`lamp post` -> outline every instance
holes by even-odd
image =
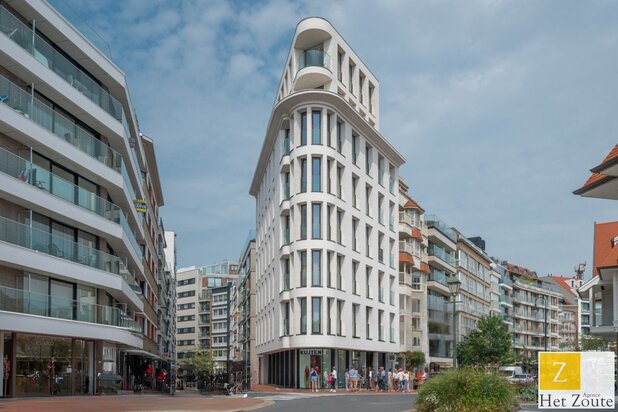
[[[545,352],[549,351],[548,350],[548,341],[547,320],[547,298],[544,296],[540,296],[535,299],[535,305],[538,309],[538,299],[542,299],[544,303],[544,322],[545,348]]]
[[[461,282],[458,278],[457,274],[452,274],[447,282],[451,297],[452,297],[453,309],[453,337],[454,335],[453,344],[453,368],[456,368],[457,364],[457,322],[456,311],[457,295],[459,294],[459,290]]]

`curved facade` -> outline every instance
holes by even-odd
[[[340,374],[353,365],[363,371],[380,366],[392,367],[395,353],[399,352],[398,285],[398,235],[395,223],[398,211],[398,168],[405,161],[378,131],[378,82],[328,21],[318,18],[308,18],[298,24],[250,191],[256,198],[256,230],[257,320],[256,347],[260,360],[261,382],[291,387],[308,388],[309,370],[313,367],[326,371],[335,365]]]

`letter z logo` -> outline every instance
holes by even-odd
[[[566,365],[566,362],[553,362],[553,365],[561,365],[559,370],[553,380],[554,383],[563,383],[568,381],[566,379],[560,380],[558,380],[559,377]]]
[[[581,354],[573,352],[541,352],[539,355],[539,388],[541,391],[546,390],[581,390]]]

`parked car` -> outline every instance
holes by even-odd
[[[522,368],[517,366],[504,366],[506,367],[501,367],[497,370],[499,375],[508,379],[512,379],[513,378],[517,375],[522,375],[524,374]]]
[[[513,384],[530,384],[534,383],[535,379],[536,378],[532,375],[528,374],[523,374],[519,375],[515,375],[511,377],[508,378],[508,381]]]

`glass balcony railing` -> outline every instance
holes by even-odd
[[[448,284],[449,277],[446,272],[432,269],[432,270],[428,277],[428,281],[435,281],[444,285],[447,286]]]
[[[512,300],[510,296],[502,295],[501,295],[499,299],[500,302],[503,303],[507,304],[512,305]]]
[[[59,52],[47,41],[33,31],[5,8],[0,6],[0,31],[15,42],[29,53],[42,64],[54,72],[117,120],[122,123],[124,116],[124,112],[121,103],[100,86],[100,84],[84,71],[80,69]]]
[[[455,232],[447,225],[435,215],[425,215],[425,222],[428,228],[435,228],[439,230],[443,234],[451,240],[456,243],[457,239]]]
[[[0,310],[19,313],[99,324],[119,327],[141,332],[141,327],[128,315],[117,308],[53,296],[35,293],[23,290],[4,287],[0,287]]]
[[[430,243],[429,250],[429,255],[437,257],[452,266],[455,266],[455,260],[453,256],[445,251],[445,250],[435,245],[431,244]]]
[[[141,250],[130,227],[122,209],[118,206],[98,196],[94,193],[76,185],[4,149],[0,147],[0,171],[21,180],[49,193],[88,210],[122,226],[135,252],[141,261],[142,255]]]
[[[124,277],[131,284],[135,284],[135,280],[133,274],[128,270],[126,265],[122,259],[116,256],[101,251],[84,244],[75,242],[70,239],[8,219],[4,217],[0,217],[0,241],[6,242],[90,267],[96,269]]]
[[[89,25],[85,22],[83,18],[63,0],[48,0],[49,3],[59,12],[82,34],[99,50],[111,60],[112,58],[110,45]]]
[[[299,56],[298,61],[298,71],[306,67],[312,66],[316,66],[323,67],[330,70],[330,56],[325,52],[321,50],[315,49],[304,50]]]
[[[6,104],[22,115],[36,123],[94,158],[117,171],[121,170],[122,158],[120,154],[99,140],[91,133],[76,124],[75,121],[61,114],[33,96],[22,88],[11,82],[6,78],[0,75],[0,101]]]

